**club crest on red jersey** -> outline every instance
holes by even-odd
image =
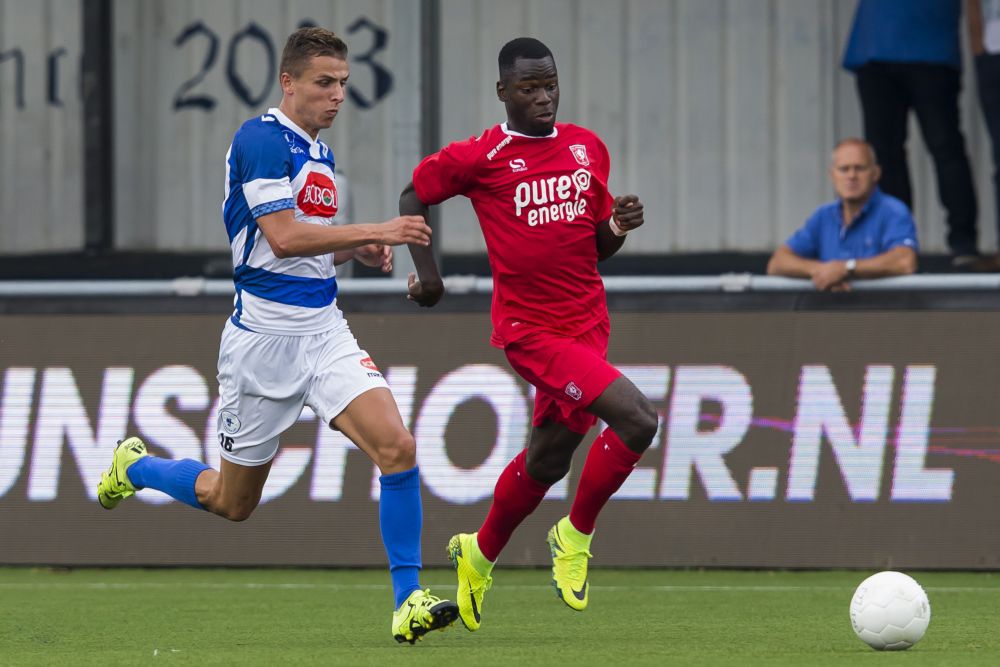
[[[587,152],[585,145],[579,144],[576,144],[568,146],[578,164],[582,166],[589,166],[590,164]]]
[[[567,384],[565,388],[565,392],[568,396],[574,400],[579,401],[583,396],[583,391],[572,381]]]
[[[299,193],[297,201],[298,208],[306,215],[328,218],[332,218],[338,211],[338,198],[336,185],[330,177],[320,172],[312,171],[307,177],[305,184]]]

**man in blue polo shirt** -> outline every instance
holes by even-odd
[[[850,289],[850,280],[857,278],[873,278],[909,274],[916,270],[918,248],[915,225],[909,209],[899,200],[878,190],[880,170],[871,146],[861,139],[851,138],[840,142],[833,151],[829,173],[838,199],[819,207],[799,230],[774,252],[767,267],[768,274],[811,279],[818,290],[846,291]]]

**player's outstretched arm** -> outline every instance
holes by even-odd
[[[599,224],[597,232],[598,261],[602,261],[612,256],[622,247],[627,233],[639,227],[644,223],[643,206],[637,195],[630,194],[615,198],[611,218]]]
[[[430,246],[431,229],[420,216],[401,216],[382,223],[347,225],[334,227],[305,223],[295,220],[291,209],[285,209],[256,218],[258,223],[272,250],[278,258],[316,256],[373,244],[390,245],[413,244],[419,246]]]
[[[443,282],[430,244],[408,244],[417,274],[411,273],[409,277],[408,299],[423,307],[432,307],[441,299],[444,293]],[[426,220],[428,213],[428,208],[419,198],[416,193],[412,181],[401,192],[399,203],[399,209],[401,216],[419,216]]]

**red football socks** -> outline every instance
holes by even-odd
[[[501,474],[496,484],[493,502],[486,518],[478,533],[478,544],[483,555],[490,561],[495,561],[518,525],[537,508],[549,487],[529,477],[525,466],[527,450],[522,450],[508,465]]]
[[[597,516],[609,499],[622,485],[634,468],[642,455],[629,449],[611,429],[607,427],[592,444],[584,465],[569,516],[571,524],[582,533],[589,534],[593,533]]]

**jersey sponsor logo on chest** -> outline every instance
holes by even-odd
[[[564,220],[570,222],[586,213],[587,201],[582,195],[590,189],[592,177],[588,170],[580,168],[571,175],[566,175],[538,178],[518,183],[515,190],[514,200],[516,216],[521,217],[526,213],[528,225],[531,226]]]
[[[305,215],[332,218],[338,210],[338,199],[336,186],[331,178],[325,174],[318,172],[310,172],[297,198],[297,206]]]

